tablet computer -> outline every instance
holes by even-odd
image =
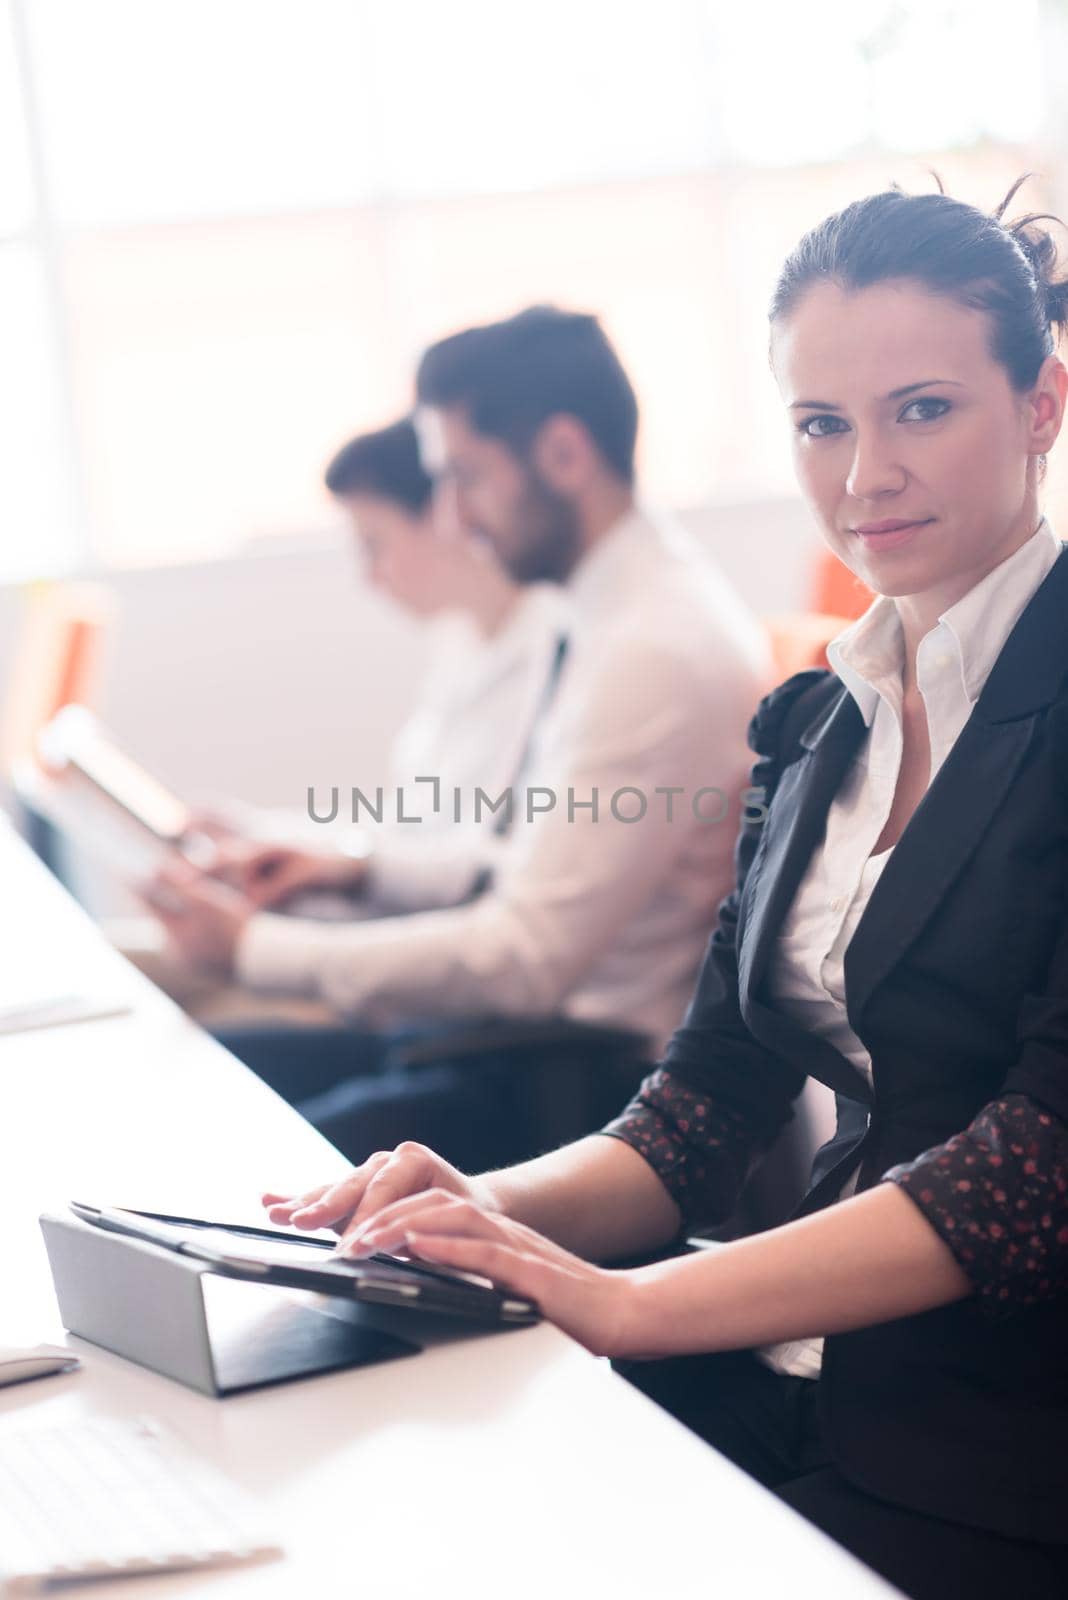
[[[198,849],[198,837],[191,828],[191,814],[188,806],[122,751],[84,707],[70,705],[58,713],[38,735],[39,755],[48,772],[62,780],[79,780],[120,810],[126,818],[145,831],[158,843],[188,853],[191,841]]]
[[[318,1292],[391,1307],[412,1307],[427,1312],[458,1317],[485,1326],[531,1325],[540,1319],[535,1303],[496,1287],[489,1280],[400,1257],[378,1254],[357,1262],[334,1256],[334,1242],[297,1233],[119,1208],[103,1208],[72,1201],[69,1209],[82,1220],[100,1228],[155,1244],[202,1262],[223,1276]]]

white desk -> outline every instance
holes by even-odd
[[[73,1338],[85,1370],[0,1392],[0,1430],[32,1419],[56,1423],[89,1415],[154,1415],[266,1503],[286,1560],[204,1576],[170,1576],[88,1588],[87,1600],[163,1600],[173,1594],[302,1600],[306,1597],[569,1597],[584,1593],[615,1599],[702,1595],[762,1600],[877,1600],[894,1592],[556,1330],[546,1326],[434,1349],[410,1360],[313,1379],[215,1402]],[[37,1221],[38,1212],[78,1199],[259,1221],[258,1192],[264,1186],[306,1186],[344,1170],[343,1160],[310,1127],[107,948],[95,929],[0,820],[0,961],[66,974],[132,1001],[132,1014],[0,1038],[0,1194],[3,1198],[4,1288],[0,1295],[0,1341],[63,1340]]]

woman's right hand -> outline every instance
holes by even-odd
[[[346,1246],[371,1218],[396,1201],[434,1188],[470,1201],[487,1211],[498,1210],[488,1181],[466,1176],[427,1147],[407,1140],[390,1152],[377,1152],[343,1180],[318,1187],[296,1197],[266,1191],[261,1197],[271,1222],[308,1230],[331,1228],[340,1235],[339,1248]]]

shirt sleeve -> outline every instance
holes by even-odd
[[[659,1068],[642,1085],[630,1105],[601,1131],[630,1145],[647,1161],[679,1208],[685,1227],[702,1226],[725,1220],[733,1210],[754,1158],[761,1150],[761,1128],[739,1110],[717,1105],[708,1097]]]
[[[688,657],[665,644],[620,638],[614,650],[602,649],[554,763],[555,802],[548,808],[548,791],[532,791],[547,810],[532,821],[516,816],[509,848],[490,892],[467,905],[356,925],[326,926],[263,913],[251,919],[238,943],[238,977],[255,987],[321,995],[337,1008],[379,1027],[401,1018],[496,1014],[535,1017],[555,1014],[627,922],[653,897],[681,848],[680,827],[654,808],[657,786],[682,785],[692,792],[719,774],[739,775],[739,750],[746,712],[742,677],[725,661],[717,694],[714,674],[696,673]],[[621,789],[639,790],[650,797],[649,814],[638,823],[613,813],[608,801]],[[581,803],[597,790],[599,813],[567,804],[570,789]]]
[[[395,827],[373,836],[368,861],[367,893],[381,911],[404,914],[455,906],[463,902],[476,888],[492,877],[506,844],[488,828],[470,827],[448,831],[445,838],[438,829],[433,836],[403,838]]]
[[[763,699],[749,727],[749,743],[757,758],[751,773],[752,792],[761,798],[747,814],[736,844],[736,886],[720,907],[693,1001],[662,1062],[619,1117],[601,1131],[631,1145],[648,1162],[679,1207],[686,1227],[725,1221],[734,1208],[748,1173],[792,1115],[792,1101],[803,1087],[804,1077],[754,1039],[746,1026],[739,1005],[736,941],[739,906],[758,845],[766,807],[771,805],[780,769],[779,750],[784,719],[799,696],[827,673],[812,670],[794,676]]]
[[[1023,1093],[1009,1093],[983,1107],[966,1130],[908,1163],[893,1167],[883,1176],[906,1192],[945,1242],[973,1284],[980,1306],[992,1316],[1005,1316],[1068,1291],[1068,1128],[1061,1118]]]

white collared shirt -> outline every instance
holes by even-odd
[[[837,1049],[871,1081],[871,1057],[850,1026],[846,1010],[844,961],[847,948],[892,850],[872,855],[892,808],[902,755],[902,681],[905,641],[894,600],[883,596],[828,646],[828,660],[855,700],[869,732],[829,809],[826,829],[779,931],[768,974],[774,1006]],[[964,727],[1009,634],[1060,554],[1061,546],[1045,518],[1033,535],[941,616],[917,647],[917,683],[925,709],[931,752],[929,783],[934,779]],[[769,1347],[758,1353],[778,1372],[818,1377],[822,1358],[822,1339],[807,1339]],[[854,1192],[855,1173],[840,1198]]]
[[[575,1019],[634,1027],[661,1047],[680,1020],[694,983],[718,901],[731,888],[740,794],[748,767],[744,730],[772,675],[765,632],[697,543],[678,528],[635,509],[598,541],[566,584],[571,648],[552,707],[542,724],[524,784],[553,792],[556,806],[529,821],[518,815],[499,858],[492,889],[468,905],[342,927],[261,913],[250,921],[239,944],[239,977],[258,988],[315,994],[375,1027],[416,1017],[564,1014]],[[611,815],[610,799],[624,788],[639,791],[648,807],[641,821],[628,822]],[[693,798],[699,789],[720,788],[730,797],[722,822],[703,820],[719,809],[707,795],[694,815]],[[621,817],[640,807],[633,795],[618,802]],[[598,790],[598,819],[583,806]]]
[[[453,615],[439,624],[417,706],[397,736],[390,751],[390,798],[402,793],[403,815],[420,821],[398,822],[387,814],[381,824],[365,823],[352,843],[370,848],[367,892],[377,912],[410,912],[457,904],[465,898],[485,870],[492,870],[502,843],[494,829],[495,815],[487,809],[475,821],[472,798],[477,787],[494,796],[516,780],[548,690],[559,640],[566,635],[566,604],[558,589],[545,583],[527,586],[500,631],[487,641],[468,618]],[[463,823],[454,823],[454,797],[458,790]]]

